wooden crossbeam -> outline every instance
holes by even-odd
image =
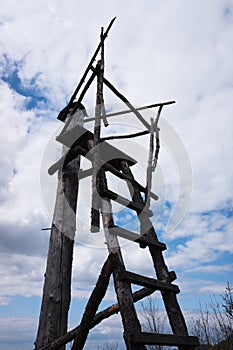
[[[139,204],[141,203],[136,203],[122,196],[121,196],[114,192],[110,190],[107,189],[101,193],[100,194],[101,196],[106,197],[117,202],[118,203],[124,206],[134,210],[138,213],[141,213],[142,211],[149,216],[153,216],[153,212],[149,209],[145,209],[144,205]]]
[[[137,185],[140,191],[146,193],[147,189],[136,181],[136,180],[126,175],[115,168],[109,163],[105,163],[103,166],[104,170],[110,172],[121,179],[128,181],[134,185]],[[79,179],[82,179],[92,175],[93,168],[88,168],[90,169],[82,170],[79,173]],[[151,198],[152,198],[157,201],[158,200],[158,196],[155,193],[151,192]]]
[[[105,146],[102,141],[100,145],[100,147],[103,152],[102,156],[106,156],[107,154],[107,158],[111,158],[107,161],[103,159],[101,159],[101,164],[105,164],[103,165],[104,167],[107,163],[108,164],[113,167],[112,168],[107,165],[108,169],[107,170],[114,172],[113,168],[117,170],[117,168],[119,169],[121,160],[127,159],[131,166],[132,165],[136,164],[136,161],[119,150],[112,146],[108,144]],[[52,175],[57,171],[61,169],[72,160],[76,158],[79,154],[85,157],[90,160],[91,160],[91,152],[90,152],[82,146],[75,145],[71,147],[71,148],[68,152],[48,169],[48,170],[49,175]],[[112,158],[110,157],[111,153],[114,154]]]
[[[98,45],[96,50],[89,63],[81,79],[72,96],[71,97],[67,107],[68,107],[67,110],[70,108],[76,97],[86,78],[99,52],[102,47],[102,42],[106,39],[111,28],[116,18],[115,16],[111,21],[105,32],[102,37]],[[66,115],[62,115],[59,119],[63,121],[66,117]],[[74,114],[76,110],[76,108],[72,113]]]
[[[181,346],[189,346],[189,349],[194,348],[199,345],[199,342],[197,337],[193,336],[181,336],[169,334],[158,334],[160,333],[154,334],[156,333],[140,332],[142,333],[137,333],[132,335],[134,343],[140,343],[150,345],[165,345],[170,346],[174,345]]]
[[[104,141],[108,140],[121,139],[132,138],[145,135],[149,133],[149,131],[147,130],[144,131],[132,134],[122,135],[118,135],[108,136],[101,139]]]
[[[80,328],[80,325],[78,325],[63,336],[58,339],[52,343],[37,350],[56,350],[60,348],[62,346],[70,342],[74,339]],[[91,323],[90,328],[91,329],[93,328],[104,320],[120,312],[119,304],[117,303],[116,303],[101,311],[96,314]],[[155,289],[143,288],[142,288],[132,294],[134,303],[135,302],[139,301],[155,292]]]
[[[75,339],[74,341],[73,348],[77,350],[82,350],[84,346],[95,315],[99,306],[105,295],[109,282],[112,273],[114,268],[114,263],[112,259],[112,255],[110,254],[107,259],[103,266],[94,290],[92,292],[87,304],[80,324],[79,329],[75,335]]]
[[[83,127],[78,126],[64,132],[62,131],[56,138],[57,141],[63,144],[72,149],[76,146],[81,146],[89,152],[87,141],[90,140],[94,140],[94,134],[89,130]],[[105,141],[100,138],[100,142],[97,148],[100,148],[101,156],[104,160],[111,162],[111,160],[118,159],[128,160],[130,167],[138,162],[128,155],[112,145]]]
[[[125,96],[118,91],[106,78],[103,78],[103,81],[106,86],[118,97],[126,104],[129,108],[138,118],[142,123],[148,130],[150,129],[150,125],[149,125],[138,111],[138,110],[134,108],[134,107]],[[91,70],[94,71],[95,71],[95,69],[92,65]]]
[[[130,240],[142,244],[140,243],[147,245],[147,246],[151,245],[156,247],[163,251],[166,250],[166,246],[164,243],[158,242],[149,238],[150,237],[145,237],[134,232],[123,228],[118,226],[114,226],[114,227],[109,229],[109,233],[112,234],[114,234],[122,238]]]
[[[137,110],[137,111],[149,109],[172,104],[176,103],[176,101],[164,101],[166,102],[162,102],[149,105],[143,106],[136,108],[135,106],[135,110]],[[114,112],[106,114],[106,116],[107,118],[116,116],[120,116],[125,114],[132,113],[132,110],[128,109],[129,110],[125,110],[116,112]],[[84,119],[84,123],[90,122],[95,120],[95,117],[92,117]],[[100,118],[103,118],[103,116],[100,116]]]
[[[77,106],[74,108],[77,109],[79,105],[82,101],[88,89],[92,83],[95,77],[96,77],[96,73],[95,75],[94,71],[88,80],[81,93],[77,101]]]
[[[135,284],[150,288],[154,288],[158,289],[162,291],[166,291],[167,290],[172,291],[176,293],[179,293],[180,291],[178,286],[173,284],[157,280],[156,279],[143,276],[137,274],[132,272],[126,271],[125,270],[122,274],[121,279],[129,282]]]

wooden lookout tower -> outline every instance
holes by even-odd
[[[157,195],[152,192],[152,174],[156,167],[159,150],[159,134],[158,121],[164,106],[174,103],[174,101],[163,102],[143,107],[136,108],[104,77],[104,42],[115,19],[114,17],[106,30],[101,29],[100,42],[78,85],[67,106],[60,112],[58,119],[64,123],[64,127],[60,135],[55,139],[63,145],[62,158],[49,168],[49,175],[58,172],[58,184],[57,195],[52,225],[41,309],[35,348],[37,350],[64,350],[67,343],[73,340],[72,350],[83,350],[90,330],[104,319],[120,311],[123,327],[123,335],[127,350],[145,350],[147,345],[165,345],[171,347],[176,346],[179,350],[192,349],[199,345],[197,337],[189,336],[184,318],[177,300],[178,286],[172,283],[176,278],[175,271],[169,271],[165,263],[163,255],[166,245],[158,240],[155,230],[150,219],[153,215],[150,206],[151,200],[157,200]],[[71,331],[67,332],[67,322],[71,296],[71,278],[74,238],[76,227],[76,218],[77,202],[80,180],[88,176],[92,176],[91,232],[98,232],[103,227],[108,253],[107,259],[104,263],[96,284],[87,303],[83,316],[79,325]],[[134,306],[135,302],[155,292],[159,291],[163,300],[173,334],[163,334],[143,332]],[[140,184],[134,177],[132,170],[137,161],[130,156],[110,144],[107,140],[133,138],[147,134],[149,138],[148,163],[145,181],[146,185]],[[118,237],[122,237],[133,242],[148,250],[155,270],[155,278],[146,277],[126,270]],[[110,117],[132,113],[143,125],[144,130],[134,134],[101,137],[101,129],[103,125],[111,128]],[[139,222],[140,232],[137,233],[115,225],[111,201],[115,201],[135,212]],[[125,111],[107,113],[105,109],[103,89],[106,85],[127,107]],[[112,191],[108,187],[106,172],[110,173],[126,182],[131,196],[130,200]],[[89,87],[95,80],[97,84],[95,113],[93,118],[88,117],[82,101]],[[117,304],[97,313],[98,308],[106,293],[112,275],[117,299]],[[156,107],[156,115],[149,122],[142,116],[141,110]],[[80,157],[86,157],[91,163],[90,169],[80,171]],[[94,120],[94,130],[90,130],[83,125]],[[143,287],[133,293],[131,288],[132,284]]]

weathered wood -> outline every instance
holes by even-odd
[[[67,156],[65,156],[51,166],[48,171],[49,175],[53,175],[57,170],[62,168],[62,166],[66,164],[72,160],[77,154],[82,155],[90,160],[91,160],[90,154],[87,153],[89,152],[82,147],[80,146],[75,147],[67,153]],[[135,180],[123,173],[119,171],[119,170],[109,163],[105,163],[103,159],[100,159],[101,164],[103,164],[103,167],[105,171],[110,171],[111,173],[124,180],[126,180],[133,184],[137,185],[140,191],[145,193],[146,192],[146,188],[144,187]],[[82,170],[80,174],[80,179],[84,178],[90,175],[92,175],[92,168],[87,170]],[[154,200],[158,200],[158,197],[155,193],[151,192],[151,196]],[[121,168],[120,164],[122,160],[121,161],[120,158],[118,163],[115,162],[114,164],[117,164],[119,168]]]
[[[180,336],[168,334],[150,333],[146,332],[142,332],[137,334],[137,333],[133,334],[133,341],[136,343],[141,343],[149,345],[164,345],[171,346],[180,345],[189,346],[189,349],[193,349],[200,344],[197,337],[193,336]]]
[[[61,133],[56,138],[57,141],[72,149],[69,151],[74,151],[77,146],[80,146],[87,150],[87,144],[88,140],[94,140],[94,134],[87,129],[77,125],[77,126],[64,132],[63,129]],[[117,159],[123,159],[127,160],[130,166],[131,166],[137,163],[136,160],[131,157],[127,154],[118,149],[107,142],[100,140],[99,146],[101,156],[105,162],[109,162],[115,164]],[[114,167],[119,168],[118,163]]]
[[[176,103],[176,101],[169,101],[165,102],[162,102],[149,105],[136,108],[134,109],[138,111],[152,108],[157,107],[168,105]],[[106,115],[107,118],[116,116],[120,116],[125,114],[132,113],[132,110],[124,110],[122,111],[109,113],[107,114]],[[95,117],[89,117],[91,118],[86,118],[84,121],[84,123],[90,122],[95,120]],[[100,116],[101,120],[103,116]]]
[[[133,304],[133,300],[131,287],[129,283],[120,280],[121,272],[125,270],[125,269],[117,237],[109,233],[109,229],[114,226],[111,203],[109,199],[104,196],[101,199],[101,210],[103,222],[104,231],[107,245],[109,251],[112,255],[113,260],[114,258],[115,267],[113,271],[114,283],[115,288],[117,296],[118,302],[121,312],[121,317],[123,322],[124,328],[124,337],[127,349],[128,350],[136,350],[133,344],[131,337],[131,333],[137,331],[137,332],[141,331],[141,327]],[[104,193],[107,191],[107,181],[105,173],[103,168],[101,167],[97,174],[98,183],[97,181],[97,188],[99,192]],[[145,345],[138,345],[137,350],[146,350]]]
[[[116,253],[120,255],[121,256],[120,248],[118,240],[116,237],[109,234],[109,228],[115,227],[114,226],[114,220],[112,212],[112,206],[111,202],[109,198],[103,196],[102,198],[101,196],[101,210],[103,225],[105,237],[106,239],[107,247],[110,253]],[[104,167],[101,167],[98,173],[98,178],[97,187],[98,193],[103,192],[107,190],[107,180],[105,172],[103,168]]]
[[[124,327],[124,338],[126,345],[127,350],[146,350],[145,344],[139,344],[135,346],[132,341],[132,334],[141,332],[141,327],[133,304],[133,300],[131,287],[129,283],[121,280],[122,273],[125,271],[125,267],[118,254],[114,254],[115,259],[115,268],[113,272],[114,282],[115,288],[117,295],[118,303],[120,307],[121,313],[122,322]]]
[[[150,288],[155,288],[162,291],[172,291],[176,293],[179,293],[180,291],[177,285],[175,285],[161,281],[151,278],[140,275],[127,271],[123,271],[121,277],[120,275],[121,280],[130,282],[131,283],[142,286]]]
[[[104,83],[126,104],[137,117],[146,128],[149,129],[149,125],[146,121],[138,111],[138,110],[134,108],[134,106],[130,103],[128,99],[119,92],[105,77],[104,79]]]
[[[152,183],[152,163],[154,148],[154,122],[153,118],[151,118],[150,135],[149,155],[148,159],[147,172],[147,183],[146,187],[147,189],[145,198],[146,206],[148,209],[150,205],[150,195]]]
[[[80,104],[82,101],[87,91],[94,80],[95,76],[96,78],[96,74],[97,73],[93,72],[88,80],[81,93],[77,101],[77,104]]]
[[[95,116],[94,135],[93,142],[91,139],[87,145],[89,145],[88,149],[93,151],[92,154],[93,155],[92,162],[93,167],[92,180],[92,194],[91,217],[91,232],[98,232],[100,228],[100,210],[101,202],[100,197],[98,191],[98,182],[99,180],[98,173],[100,166],[100,148],[95,146],[98,146],[100,142],[101,124],[100,116],[103,109],[102,107],[103,99],[103,85],[104,63],[104,49],[103,32],[103,28],[101,28],[100,42],[101,58],[100,62],[98,61],[96,70],[97,76],[97,88],[96,97]]]
[[[124,328],[124,337],[127,350],[146,350],[145,344],[178,345],[179,350],[187,349],[189,345],[193,348],[192,340],[188,335],[184,319],[176,298],[179,288],[169,282],[176,277],[173,272],[169,272],[165,263],[161,251],[167,247],[159,242],[149,217],[153,214],[149,209],[151,191],[152,171],[156,168],[160,146],[159,137],[158,120],[162,109],[165,104],[158,104],[159,108],[156,121],[151,127],[151,144],[147,175],[147,189],[144,188],[136,182],[129,168],[130,160],[123,157],[114,158],[112,154],[107,154],[107,160],[102,161],[105,142],[100,139],[101,119],[108,125],[104,103],[103,90],[103,83],[107,85],[131,110],[111,114],[118,115],[133,112],[148,130],[150,126],[138,111],[143,108],[136,109],[104,76],[104,41],[115,19],[115,17],[111,22],[106,32],[101,27],[101,34],[100,43],[71,99],[67,107],[57,118],[64,121],[71,107],[73,116],[91,83],[97,75],[97,86],[94,135],[88,138],[88,130],[81,140],[77,138],[76,129],[72,130],[74,139],[70,139],[69,128],[73,118],[66,125],[58,139],[71,148],[70,152],[53,166],[51,172],[61,165],[59,173],[60,178],[59,187],[65,185],[63,191],[66,195],[66,202],[72,210],[71,221],[70,214],[66,215],[65,226],[61,219],[61,204],[57,200],[58,205],[51,231],[51,237],[45,284],[36,348],[41,350],[41,345],[48,349],[47,344],[62,334],[66,333],[67,325],[67,317],[70,300],[70,289],[74,231],[75,214],[77,199],[77,190],[73,188],[74,184],[73,179],[78,180],[77,171],[73,171],[72,164],[76,156],[82,154],[91,160],[93,168],[81,173],[80,178],[92,174],[92,232],[98,231],[100,224],[99,220],[101,211],[106,242],[110,255],[103,268],[96,285],[87,304],[82,320],[74,335],[75,339],[72,350],[83,350],[89,331],[98,319],[96,312],[101,301],[105,294],[111,273],[113,273],[115,288]],[[140,236],[137,240],[141,246],[148,246],[153,260],[156,273],[158,280],[142,276],[126,271],[122,257],[118,240],[116,234],[112,234],[110,230],[115,229],[110,198],[136,211],[140,222]],[[157,336],[142,332],[133,303],[134,301],[131,288],[131,283],[148,286],[147,293],[157,289],[161,291],[174,336],[157,334]],[[131,201],[108,190],[105,172],[106,168],[126,180],[132,197]],[[80,95],[77,103],[75,105],[74,100],[90,70],[93,72]],[[136,137],[149,133],[144,131],[136,134],[105,137],[107,139]],[[56,349],[64,350],[65,338],[67,341],[68,333],[60,338],[59,348],[58,341],[54,342]],[[156,135],[156,149],[152,166],[153,145],[154,131]],[[101,58],[94,69],[93,64],[99,51],[101,51]],[[59,249],[59,253],[55,255],[54,261],[50,260],[55,246]],[[116,307],[107,312],[104,317],[118,311]],[[146,193],[146,202],[141,195],[142,191]],[[59,267],[54,269],[53,265],[58,263]],[[65,287],[60,287],[64,283]],[[59,304],[58,308],[55,303]]]
[[[117,237],[109,233],[114,224],[112,216],[112,209],[110,200],[102,197],[101,202],[101,210],[102,214],[104,231],[107,245],[109,252],[112,253],[112,258],[114,259],[115,267],[113,271],[114,284],[121,313],[121,316],[124,328],[124,337],[127,349],[128,350],[146,350],[145,345],[139,345],[136,349],[132,342],[131,333],[141,331],[141,327],[133,304],[133,299],[131,287],[129,283],[124,281],[121,281],[120,278],[122,271],[125,271],[125,268],[120,248]],[[98,175],[100,178],[100,191],[105,191],[107,187],[107,180],[103,169],[100,169]]]
[[[102,46],[102,41],[104,41],[107,37],[110,30],[116,18],[115,16],[111,21],[106,31],[101,39],[99,44],[86,69],[83,75],[70,100],[68,104],[69,109],[76,97],[87,76],[89,71],[93,64]],[[63,121],[66,119],[66,114],[62,115],[61,115],[59,119]],[[75,108],[73,112],[73,114],[76,112],[77,108]]]
[[[137,185],[140,191],[142,192],[146,192],[146,188],[144,187],[140,184],[134,179],[131,178],[125,174],[121,172],[115,168],[110,164],[109,163],[105,163],[103,166],[105,170],[107,170],[111,172],[111,173],[124,180],[126,180],[133,184]],[[151,192],[151,196],[154,200],[158,200],[158,196],[155,193]]]
[[[125,331],[124,336],[127,350],[136,350],[132,342],[131,335],[132,332],[140,332],[141,327],[134,307],[130,283],[121,281],[119,277],[121,271],[125,269],[117,237],[110,235],[108,229],[113,227],[114,223],[112,213],[112,208],[110,200],[107,196],[103,196],[101,199],[99,198],[102,217],[105,236],[108,249],[112,256],[115,266],[113,273],[115,289],[117,294],[118,302],[121,311],[121,315]],[[101,124],[100,121],[100,104],[103,100],[103,66],[101,75],[101,71],[97,78],[97,93],[94,134],[94,144],[92,166],[93,164],[93,174],[92,181],[93,193],[103,193],[107,191],[107,179],[103,167],[101,167],[97,145],[99,145],[100,139]],[[137,350],[146,350],[144,345],[137,346]],[[96,199],[93,195],[92,200],[92,206],[96,205]],[[104,63],[102,58],[101,66]]]
[[[103,83],[105,63],[104,52],[104,42],[103,37],[104,29],[102,26],[101,31],[101,37],[100,35],[101,43],[101,62],[99,80],[99,81],[101,89],[100,97],[99,95],[101,106],[101,111],[100,115],[102,114],[105,127],[106,127],[109,125],[106,118],[106,113],[104,101],[103,90]],[[100,119],[101,121],[101,118]]]
[[[160,130],[158,126],[158,122],[162,111],[163,106],[160,106],[158,111],[156,119],[154,125],[155,132],[156,144],[156,148],[154,156],[153,167],[152,165],[152,170],[155,171],[157,164],[158,158],[160,147],[160,143],[159,132]]]
[[[138,111],[138,110],[134,108],[134,107],[128,100],[128,99],[119,92],[106,78],[103,78],[103,81],[106,86],[111,90],[112,90],[114,94],[122,100],[129,108],[138,118],[147,129],[149,130],[150,126],[149,125]],[[92,65],[91,70],[94,72],[96,70]]]
[[[100,144],[101,154],[107,158],[105,159],[100,158],[100,162],[105,168],[113,173],[114,173],[115,168],[117,171],[120,167],[120,162],[127,157],[127,156],[122,153],[124,152],[119,151],[114,147],[110,145],[108,145],[107,149],[105,147],[101,147],[103,143]],[[73,145],[71,149],[67,151],[65,155],[56,162],[48,169],[48,173],[49,175],[53,175],[56,171],[60,170],[67,164],[74,159],[79,155],[81,155],[92,161],[92,153],[90,152],[86,149],[81,146],[77,145]],[[115,157],[106,157],[110,152],[115,153]],[[128,157],[132,160],[128,162],[132,165],[136,163],[137,162],[134,162],[131,157]],[[124,176],[125,175],[121,176],[118,171],[118,173],[116,172],[119,176],[123,178]],[[155,195],[154,197],[158,200],[158,196]],[[103,151],[107,150],[107,153],[107,154]],[[111,169],[108,165],[112,166],[112,168]],[[142,185],[141,188],[143,188]],[[118,158],[121,157],[123,158]],[[144,190],[145,192],[145,187]]]
[[[61,170],[59,173],[57,195],[51,231],[47,263],[41,308],[37,336],[35,344],[36,350],[52,342],[67,332],[67,326],[68,312],[70,303],[71,287],[72,260],[73,254],[74,237],[76,226],[76,211],[78,191],[78,174],[80,163],[80,157],[77,157],[65,167],[71,171],[67,174]],[[83,112],[79,110],[74,116],[72,124],[83,122]],[[66,146],[63,146],[63,153],[67,152]],[[65,349],[62,346],[60,350]]]
[[[146,211],[146,214],[150,216],[153,216],[153,212],[150,210],[145,209],[144,205],[143,205],[140,203],[138,203],[131,201],[128,199],[122,196],[121,196],[110,190],[106,190],[101,193],[100,192],[100,196],[106,196],[106,197],[111,199],[124,206],[136,211],[139,215],[142,211]]]
[[[162,291],[162,296],[172,330],[175,335],[188,336],[188,332],[186,324],[176,296],[176,293],[172,291]],[[171,275],[166,265],[161,251],[157,247],[149,245],[150,252],[154,265],[155,270],[158,280],[170,282],[171,278]],[[149,238],[153,240],[158,241],[157,236],[149,217],[142,212],[138,217],[140,222],[140,232],[145,238]],[[133,186],[133,191],[130,185],[129,190],[131,193],[133,200],[137,203],[142,203],[143,201],[141,194],[137,186]],[[128,176],[134,178],[132,173],[126,162],[122,162],[122,171]],[[179,350],[184,350],[183,346],[178,346]]]
[[[60,347],[70,342],[74,339],[76,335],[79,331],[80,325],[78,325],[78,326],[68,332],[63,336],[58,339],[52,343],[38,350],[56,350]],[[104,320],[110,317],[115,314],[119,313],[120,309],[118,304],[116,303],[105,309],[97,313],[94,317],[92,322],[91,323],[90,328],[93,328]],[[133,301],[134,303],[152,294],[156,290],[152,289],[146,288],[141,288],[141,289],[133,293],[132,298],[133,296]]]
[[[142,198],[139,188],[135,182],[130,182],[131,181],[127,182],[127,185],[132,198],[132,201],[135,202],[133,203],[142,207],[145,206],[145,203]],[[127,161],[123,160],[122,162],[121,160],[121,167],[122,173],[129,177],[131,180],[132,181],[134,180],[133,174],[129,168],[129,165]],[[133,186],[130,185],[132,184]]]
[[[157,113],[156,119],[151,119],[150,138],[150,142],[149,153],[147,171],[147,187],[146,185],[147,190],[145,199],[146,201],[146,207],[149,208],[150,204],[151,193],[152,181],[152,172],[154,172],[156,168],[158,160],[158,158],[160,147],[159,131],[158,124],[159,120],[162,110],[163,106],[161,105]],[[155,136],[156,143],[156,147],[155,152],[154,152],[154,134]],[[154,157],[153,158],[153,153],[154,153]]]
[[[158,242],[155,241],[140,235],[136,233],[118,226],[115,226],[109,230],[110,234],[114,234],[122,238],[124,238],[138,243],[142,243],[148,246],[151,245],[155,246],[161,250],[163,251],[166,250],[166,246],[164,243]]]
[[[70,292],[71,274],[70,267],[72,263],[73,249],[74,241],[68,238],[58,231],[55,225],[52,226],[50,241],[44,287],[43,292],[43,296],[40,315],[37,336],[35,343],[35,349],[39,349],[45,345],[50,343],[67,332],[67,320],[70,301]],[[62,346],[59,350],[64,349]]]
[[[110,254],[104,264],[94,290],[92,292],[85,309],[79,328],[78,332],[76,334],[73,345],[71,350],[82,350],[84,346],[95,315],[100,304],[106,293],[107,288],[109,284],[110,277],[114,268],[114,264]]]
[[[105,141],[107,140],[122,139],[128,138],[132,138],[145,135],[149,133],[149,131],[147,130],[144,131],[132,134],[122,135],[120,135],[108,136],[101,139]]]

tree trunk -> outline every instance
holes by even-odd
[[[79,156],[59,170],[57,194],[51,232],[45,277],[42,302],[35,348],[40,349],[63,335],[67,332],[67,324],[71,295],[71,279],[74,239],[76,227],[76,214],[78,190],[78,174],[80,166],[80,156]],[[83,125],[83,111],[78,109],[72,118],[69,128],[73,128],[75,124]],[[63,145],[62,153],[65,154],[69,148]],[[66,346],[62,346],[59,350],[64,350]]]

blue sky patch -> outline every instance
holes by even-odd
[[[28,86],[23,85],[23,83],[19,77],[19,72],[22,65],[24,61],[14,61],[10,60],[6,54],[2,54],[3,59],[1,64],[0,62],[1,75],[1,79],[8,84],[9,87],[16,92],[21,95],[27,97],[25,109],[30,110],[35,108],[42,103],[47,105],[48,101],[37,86],[36,81],[40,75],[38,72],[29,82]]]

